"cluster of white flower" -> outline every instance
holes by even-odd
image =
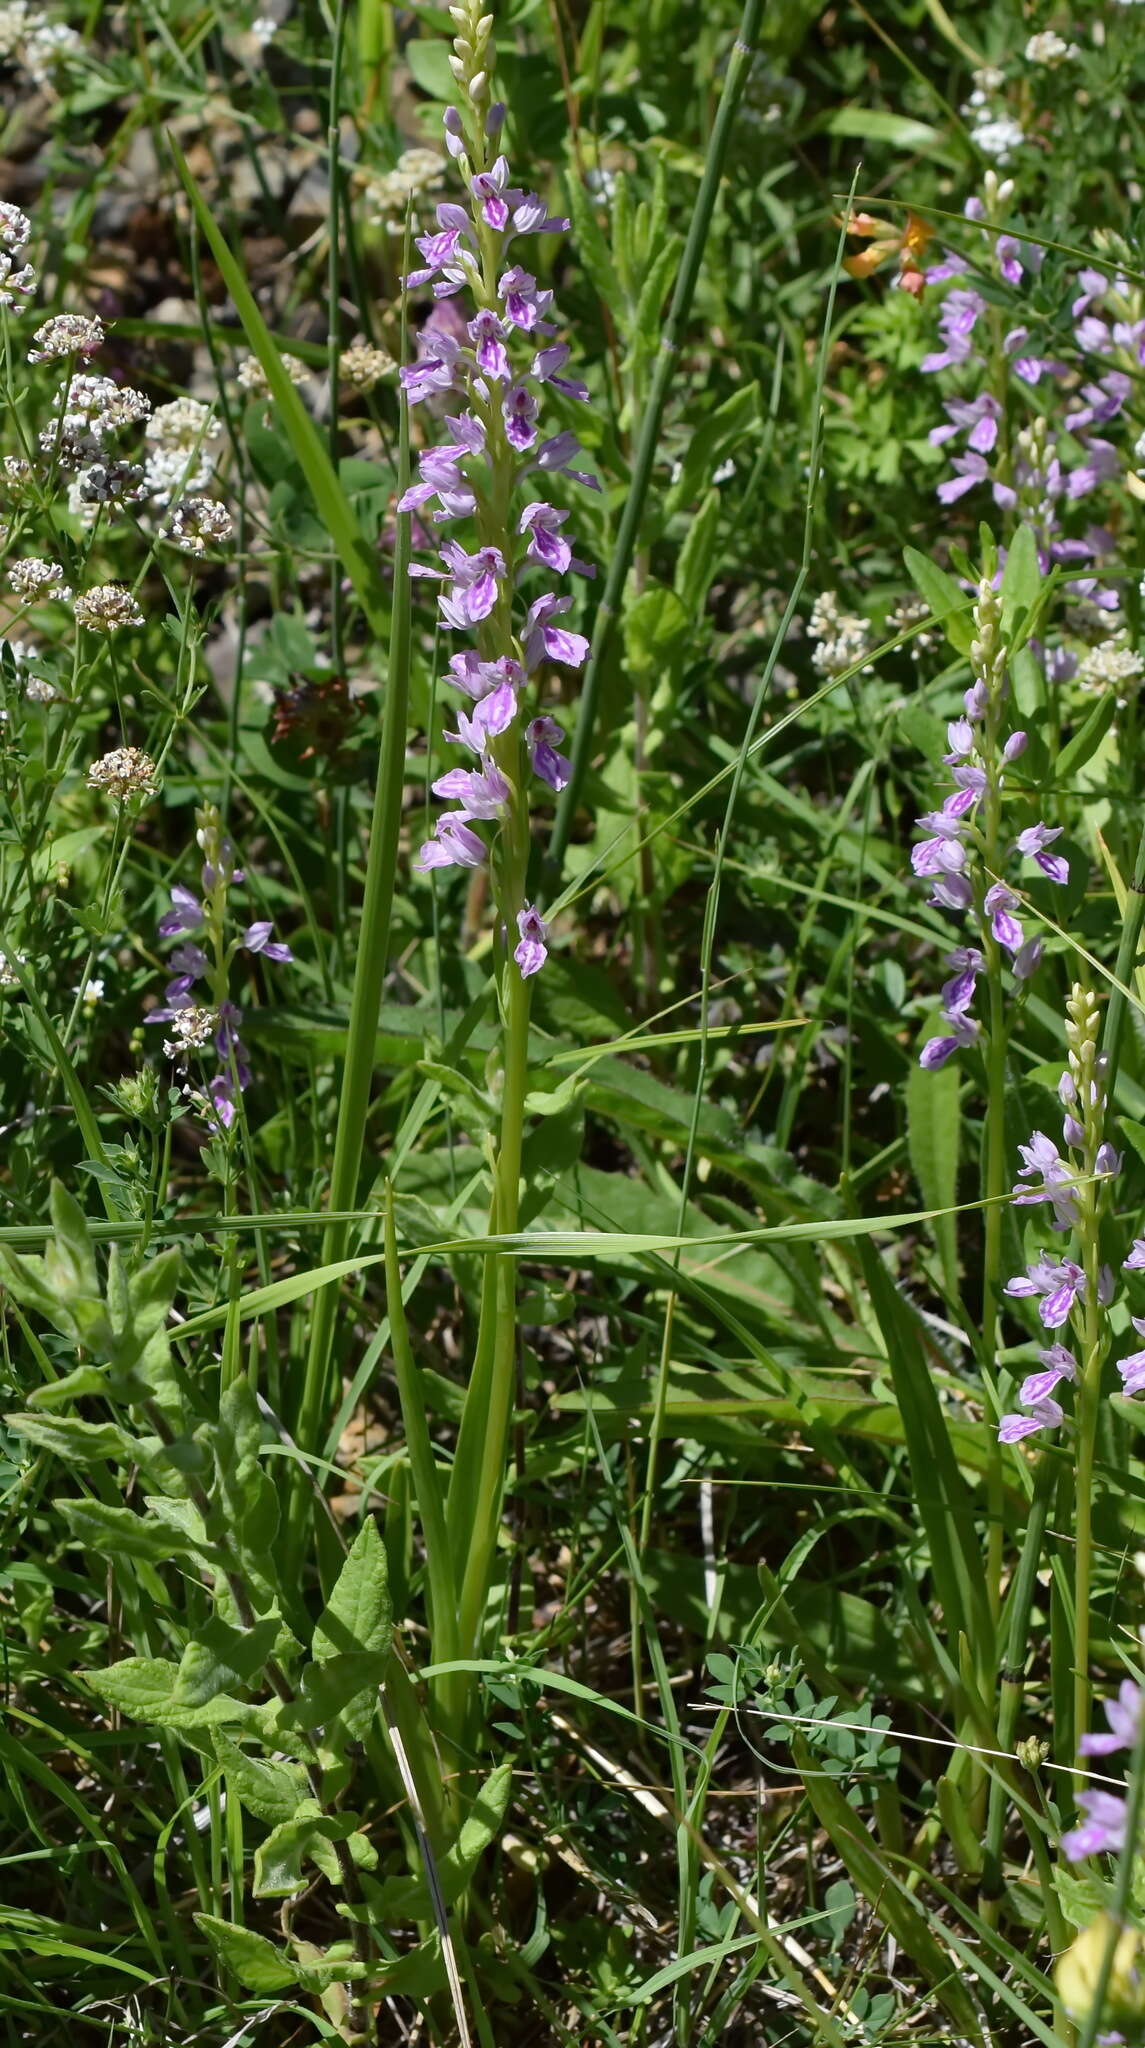
[[[14,307],[18,296],[27,296],[34,290],[37,280],[32,265],[18,263],[30,238],[31,226],[28,217],[11,202],[0,202],[0,307]]]
[[[1078,44],[1067,43],[1064,38],[1052,29],[1032,34],[1026,44],[1024,54],[1028,63],[1054,69],[1066,61],[1076,58],[1080,53]]]
[[[170,1020],[172,1036],[163,1043],[163,1052],[183,1065],[189,1053],[204,1049],[211,1044],[218,1025],[218,1011],[208,1006],[191,1004],[173,1013]]]
[[[960,111],[970,123],[970,139],[981,154],[1001,164],[1008,163],[1014,152],[1026,141],[1025,132],[1017,120],[1005,110],[996,111],[995,102],[1005,83],[1003,72],[993,65],[973,71],[973,90]]]
[[[440,186],[447,167],[445,158],[434,151],[416,147],[403,152],[394,168],[390,172],[371,175],[366,186],[365,197],[367,218],[372,224],[385,226],[392,233],[404,232],[406,214],[411,202]]]
[[[29,557],[12,564],[8,573],[9,585],[15,595],[24,603],[42,602],[48,600],[69,601],[73,593],[65,580],[65,573],[62,567],[43,558]]]
[[[77,597],[74,606],[74,616],[77,624],[102,635],[108,635],[125,627],[143,625],[144,615],[129,588],[122,584],[113,582],[95,586]]]
[[[39,87],[48,88],[55,84],[58,68],[83,58],[85,46],[80,34],[65,23],[48,21],[25,0],[7,0],[0,8],[0,56],[27,72]]]
[[[62,694],[47,678],[29,674],[24,683],[24,695],[27,701],[35,704],[46,705],[62,701]]]
[[[227,508],[217,500],[205,497],[190,497],[180,501],[171,512],[165,536],[184,553],[199,557],[209,550],[225,544],[233,535],[234,522]]]
[[[97,317],[66,313],[54,316],[37,329],[33,337],[35,347],[28,351],[28,362],[35,363],[77,355],[86,359],[98,351],[106,337],[102,323]]]
[[[158,768],[153,759],[139,748],[123,747],[113,750],[95,761],[88,770],[87,783],[90,788],[103,791],[122,803],[134,795],[154,796],[158,788]]]
[[[355,392],[364,393],[372,389],[384,377],[396,370],[395,360],[383,349],[373,346],[362,337],[358,337],[341,354],[339,360],[339,375],[343,384]]]
[[[61,389],[56,415],[39,436],[39,446],[47,454],[56,456],[65,467],[82,471],[102,459],[108,437],[147,417],[151,409],[147,396],[132,386],[116,384],[112,378],[78,373]]]
[[[258,358],[252,354],[248,354],[239,360],[236,370],[236,381],[241,389],[251,397],[266,398],[270,396],[270,386],[264,370]],[[280,358],[293,384],[301,384],[309,374],[308,367],[296,357],[284,355]]]
[[[18,953],[10,957],[4,950],[0,948],[0,990],[20,986],[19,977],[12,962],[22,966],[26,965],[25,956]]]
[[[841,613],[836,593],[826,592],[816,599],[808,624],[808,635],[816,644],[811,658],[813,668],[820,674],[834,676],[860,665],[871,649],[872,639],[870,624],[859,615]]]
[[[887,637],[900,635],[929,617],[931,608],[920,597],[908,597],[899,602],[889,616],[887,622]],[[911,659],[917,661],[921,655],[931,650],[938,644],[939,636],[935,630],[924,629],[913,633],[908,645]]]
[[[207,404],[186,395],[156,408],[147,424],[144,437],[147,445],[145,478],[150,498],[157,507],[166,507],[185,494],[201,494],[211,482],[218,454],[212,445],[221,437],[222,427]]]
[[[1145,658],[1112,638],[1090,649],[1080,661],[1077,673],[1079,682],[1087,688],[1100,691],[1111,690],[1120,695],[1139,680],[1145,670]]]

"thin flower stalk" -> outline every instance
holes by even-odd
[[[437,582],[440,625],[463,644],[449,659],[445,685],[461,702],[444,737],[463,757],[431,785],[445,806],[413,864],[419,873],[488,866],[495,919],[495,959],[502,1028],[500,1111],[490,1230],[508,1236],[517,1228],[531,985],[547,959],[549,935],[542,913],[526,895],[536,791],[560,792],[569,776],[559,723],[537,698],[548,666],[582,667],[589,642],[563,622],[573,600],[561,584],[594,571],[576,553],[566,508],[549,500],[549,481],[561,477],[597,490],[571,431],[543,432],[542,415],[550,390],[584,403],[588,387],[567,369],[571,350],[557,338],[552,295],[525,266],[527,237],[558,235],[568,227],[537,196],[516,188],[498,142],[505,109],[492,103],[488,68],[492,19],[470,5],[451,10],[458,31],[451,60],[459,101],[444,115],[445,145],[466,188],[466,205],[447,200],[437,207],[437,230],[415,240],[422,262],[404,280],[409,291],[431,286],[436,304],[418,335],[416,360],[400,370],[407,402],[425,418],[443,417],[444,437],[428,439],[418,454],[418,477],[398,503],[429,529],[453,528],[437,547],[437,564],[415,562],[410,573]],[[515,1370],[516,1294],[514,1263],[494,1256],[486,1261],[477,1352],[451,1483],[447,1514],[459,1588],[460,1654],[471,1654],[480,1634],[497,1537]]]

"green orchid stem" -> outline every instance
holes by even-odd
[[[984,1365],[992,1376],[998,1348],[1002,1275],[1002,1235],[1007,1185],[1005,1123],[1006,1070],[1008,1041],[1000,952],[996,941],[987,937],[985,948],[990,1020],[986,1059],[987,1081],[983,1304],[982,1333]],[[1004,1545],[1003,1483],[1003,1452],[993,1428],[986,1484],[989,1520],[987,1544],[987,1593],[995,1620],[1000,1612]]]
[[[1009,1594],[1005,1662],[1002,1668],[997,1727],[997,1748],[1011,1755],[1023,1702],[1029,1623],[1051,1497],[1058,1468],[1055,1460],[1043,1452],[1038,1461],[1034,1477],[1034,1487],[1017,1571]],[[991,1779],[984,1853],[980,1909],[985,1922],[994,1928],[998,1923],[1002,1893],[1002,1848],[1005,1819],[1009,1803],[1006,1781],[999,1771]],[[1033,1837],[1037,1830],[1029,1830],[1033,1847]]]
[[[1088,1730],[1091,1695],[1089,1672],[1090,1607],[1093,1554],[1092,1515],[1095,1453],[1103,1359],[1102,1313],[1098,1298],[1100,1259],[1096,1218],[1083,1238],[1086,1288],[1084,1349],[1076,1407],[1078,1434],[1075,1523],[1074,1704],[1073,1744],[1075,1751]],[[1084,1771],[1078,1781],[1080,1787],[1086,1782]]]
[[[464,1485],[468,1477],[464,1423],[472,1416],[480,1432],[480,1451],[471,1489],[466,1484],[460,1511],[453,1486],[450,1499],[455,1561],[464,1534],[459,1613],[461,1656],[471,1656],[479,1641],[497,1540],[504,1486],[506,1445],[513,1404],[516,1367],[516,1260],[510,1256],[494,1255],[487,1260],[478,1360],[467,1401],[453,1477]],[[493,1207],[497,1234],[510,1234],[517,1230],[527,1074],[530,986],[510,960],[505,967],[504,1063],[501,1130],[494,1181]]]
[[[577,722],[571,749],[569,778],[560,799],[543,869],[547,897],[556,893],[591,753],[601,684],[613,631],[622,606],[623,591],[636,549],[654,462],[660,451],[660,427],[684,327],[688,318],[715,207],[736,109],[754,57],[763,0],[745,0],[739,31],[731,53],[677,279],[652,372],[632,472],[601,601],[594,620],[591,652],[583,680]]]

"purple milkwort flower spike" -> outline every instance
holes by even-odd
[[[526,904],[517,915],[519,942],[514,952],[514,958],[523,978],[528,978],[540,971],[547,958],[548,929],[534,906]]]
[[[474,19],[457,43],[452,63],[462,100],[445,118],[446,145],[466,184],[468,205],[439,205],[435,232],[418,240],[421,267],[408,282],[431,285],[449,316],[431,315],[418,339],[418,361],[402,376],[411,400],[428,399],[431,416],[443,419],[443,444],[419,455],[418,477],[401,502],[411,512],[433,503],[433,523],[473,518],[477,538],[446,541],[439,551],[440,568],[412,564],[411,573],[440,582],[437,606],[446,625],[472,635],[469,647],[450,658],[447,681],[465,700],[445,738],[477,758],[434,779],[433,793],[450,804],[413,862],[417,871],[481,865],[489,855],[497,915],[504,930],[517,929],[515,968],[526,981],[541,969],[547,953],[545,924],[535,906],[524,901],[525,857],[531,834],[526,807],[533,786],[525,766],[555,791],[565,786],[569,773],[556,720],[526,710],[530,678],[545,661],[577,669],[588,656],[588,641],[562,621],[572,600],[551,588],[528,604],[517,596],[524,571],[535,563],[552,579],[593,570],[577,560],[565,530],[570,515],[520,487],[533,472],[559,473],[599,489],[597,480],[575,466],[583,460],[576,436],[565,430],[544,435],[540,417],[549,387],[568,399],[587,402],[588,386],[569,372],[570,347],[554,338],[553,297],[511,247],[522,236],[563,232],[569,222],[551,215],[542,199],[513,185],[508,157],[497,149],[504,109],[485,111],[489,79],[481,64],[492,18]],[[493,828],[488,836],[473,829],[481,819]]]

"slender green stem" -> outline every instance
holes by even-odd
[[[505,1450],[515,1385],[516,1311],[516,1261],[504,1255],[494,1258],[494,1321],[491,1344],[491,1362],[482,1449],[459,1603],[461,1654],[470,1655],[478,1640],[497,1536],[505,1474]],[[530,987],[511,964],[506,968],[506,1004],[502,1117],[494,1196],[498,1234],[512,1234],[517,1226],[526,1091]]]
[[[1055,1460],[1043,1453],[1035,1471],[1034,1488],[1017,1571],[1009,1593],[1005,1661],[1002,1669],[997,1724],[997,1748],[1012,1752],[1023,1700],[1030,1614],[1042,1555],[1042,1548],[1057,1468]],[[1002,1773],[994,1773],[990,1786],[980,1905],[983,1917],[991,1926],[997,1925],[1002,1888],[1001,1867],[1005,1816],[1008,1808],[1007,1786]]]
[[[628,492],[614,544],[602,599],[595,615],[591,653],[585,671],[570,758],[570,776],[559,802],[544,868],[549,896],[559,884],[562,866],[591,753],[601,683],[628,572],[636,550],[653,464],[659,450],[660,425],[684,327],[688,318],[715,207],[736,109],[754,56],[763,0],[745,0],[739,32],[732,49],[673,295],[652,373]]]
[[[1095,1218],[1084,1238],[1084,1263],[1086,1288],[1084,1350],[1076,1406],[1078,1433],[1075,1526],[1074,1705],[1073,1747],[1075,1751],[1088,1730],[1091,1694],[1089,1671],[1090,1609],[1093,1556],[1092,1511],[1096,1439],[1104,1347],[1102,1341],[1102,1313],[1098,1298],[1100,1252]]]
[[[1145,1813],[1145,1715],[1139,1721],[1131,1762],[1126,1811],[1125,1841],[1120,1855],[1110,1914],[1110,1929],[1094,1986],[1092,2000],[1078,2039],[1077,2048],[1093,2048],[1100,2025],[1119,1940],[1126,1926],[1131,1924],[1131,1903],[1134,1875],[1139,1865],[1139,1844],[1142,1818]]]

